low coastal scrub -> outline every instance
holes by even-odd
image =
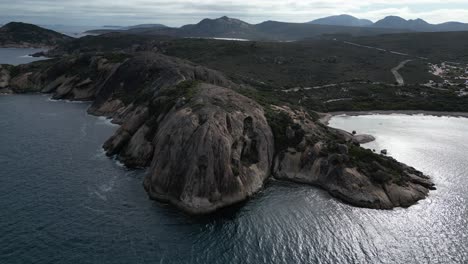
[[[265,116],[267,119],[268,123],[272,130],[275,141],[275,148],[277,152],[281,151],[287,148],[291,143],[287,136],[287,132],[288,128],[294,125],[292,118],[286,112],[277,110],[273,110],[270,106],[265,109]]]
[[[131,57],[131,55],[124,53],[107,53],[103,55],[104,58],[108,60],[108,62],[113,63],[121,63],[125,61],[127,59]]]
[[[401,185],[406,181],[403,181],[403,174],[404,172],[401,165],[395,160],[389,157],[384,156],[377,154],[370,150],[357,146],[351,144],[349,146],[350,164],[356,167],[360,170],[365,174],[370,176],[376,183],[384,183],[392,181],[397,184]]]
[[[155,116],[166,113],[176,105],[179,100],[183,100],[185,102],[189,101],[196,95],[199,82],[190,80],[191,81],[184,81],[173,87],[161,90],[158,94],[156,100],[151,100],[149,105],[150,113]],[[146,101],[153,96],[150,94],[144,93],[135,101],[137,102],[141,101],[142,102]]]

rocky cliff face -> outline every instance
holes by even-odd
[[[193,88],[198,90],[195,96],[186,102],[182,102],[171,109],[159,123],[157,132],[152,140],[155,149],[150,171],[145,180],[145,187],[152,198],[163,200],[167,200],[191,213],[208,213],[221,207],[241,201],[258,191],[262,187],[265,180],[270,174],[274,152],[273,137],[261,107],[253,101],[229,89],[205,84],[200,84]]]
[[[10,74],[12,67],[7,65],[0,65],[0,94],[3,93],[10,93],[11,91],[9,88],[10,78],[11,80],[11,74]]]
[[[131,55],[125,54],[80,55],[15,67],[3,66],[0,70],[0,89],[7,89],[18,93],[27,92],[51,93],[54,98],[61,99],[93,101],[88,113],[109,117],[122,126],[103,144],[108,156],[115,156],[129,167],[150,167],[143,185],[151,198],[168,202],[177,206],[188,213],[199,214],[207,213],[243,200],[260,190],[265,180],[273,173],[276,178],[319,186],[341,200],[356,206],[384,209],[409,206],[426,197],[433,185],[429,179],[421,173],[394,160],[360,148],[355,138],[348,133],[329,128],[317,122],[300,109],[293,110],[285,106],[261,105],[237,93],[238,86],[228,80],[220,73],[189,62],[155,53],[136,53]]]
[[[115,69],[119,67],[122,63],[112,61],[103,56],[98,56],[82,55],[80,56],[43,61],[19,66],[12,68],[14,71],[8,84],[11,90],[17,93],[34,92],[51,93],[54,99],[84,100],[91,101],[95,98],[101,84],[102,85]]]

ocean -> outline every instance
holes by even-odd
[[[48,58],[40,57],[33,57],[29,55],[37,53],[46,50],[42,49],[22,48],[0,48],[0,64],[4,64],[17,65],[29,63],[35,61],[47,59]]]
[[[468,128],[468,119],[418,116],[386,116],[336,117],[331,120],[332,126],[374,134],[378,141],[365,146],[372,148],[387,148],[392,156],[413,166],[432,176],[439,189],[430,193],[429,198],[410,208],[385,211],[357,208],[344,204],[318,188],[271,180],[267,183],[264,190],[247,202],[206,217],[187,216],[171,206],[152,201],[147,196],[142,186],[145,170],[128,170],[112,159],[105,156],[101,144],[118,128],[104,119],[85,114],[88,104],[51,101],[46,95],[0,95],[0,168],[0,207],[2,211],[0,223],[0,263],[261,263],[466,263],[468,259],[468,168],[466,132]]]

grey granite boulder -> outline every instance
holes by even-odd
[[[160,123],[153,141],[155,151],[149,173],[144,181],[144,185],[150,196],[155,199],[169,202],[190,213],[198,214],[211,212],[222,207],[236,203],[244,200],[261,189],[265,180],[270,174],[274,152],[273,135],[265,117],[262,107],[255,102],[229,89],[207,84],[200,84],[197,88],[197,94],[186,104],[179,108],[174,107]]]

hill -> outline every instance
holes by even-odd
[[[162,24],[140,24],[138,25],[137,25],[126,27],[126,29],[135,29],[152,28],[167,28],[167,26]]]
[[[398,30],[396,29],[418,32],[435,32],[458,31],[468,31],[468,24],[459,22],[447,22],[439,24],[432,24],[420,18],[407,20],[398,16],[388,16],[374,23],[369,20],[356,18],[356,17],[344,14],[344,15],[333,16],[317,19],[307,23],[309,24],[342,26],[357,27],[370,27],[382,29],[384,28]]]
[[[407,20],[397,16],[388,16],[383,19],[376,22],[373,26],[379,28],[384,28],[403,29],[420,32],[431,32],[454,31],[468,31],[468,24],[457,22],[448,22],[441,24],[431,24],[421,19]]]
[[[164,43],[175,38],[171,37],[159,36],[114,32],[96,36],[90,35],[75,39],[69,42],[67,42],[47,52],[47,57],[59,57],[68,54],[92,53],[113,52],[132,52],[144,50],[147,51],[158,51],[162,45],[161,43]]]
[[[122,32],[131,30],[134,31],[144,31],[150,29],[154,29],[169,28],[165,25],[161,24],[141,24],[137,25],[125,27],[121,27],[113,26],[114,27],[105,26],[101,29],[87,30],[89,31],[84,32],[85,34],[96,35],[100,35],[109,33]]]
[[[0,28],[0,47],[53,47],[67,42],[73,39],[68,36],[62,34],[51,30],[45,29],[35,25],[18,22],[12,22],[7,24]]]
[[[238,19],[230,18],[225,16],[217,19],[204,19],[197,24],[193,25],[186,25],[180,28],[178,35],[182,36],[205,37],[222,37],[245,38],[250,37],[260,33],[256,30],[255,26]]]
[[[308,23],[312,24],[327,25],[345,26],[362,27],[372,26],[373,22],[369,20],[365,19],[359,19],[353,16],[344,14],[343,15],[331,16],[314,20]]]

